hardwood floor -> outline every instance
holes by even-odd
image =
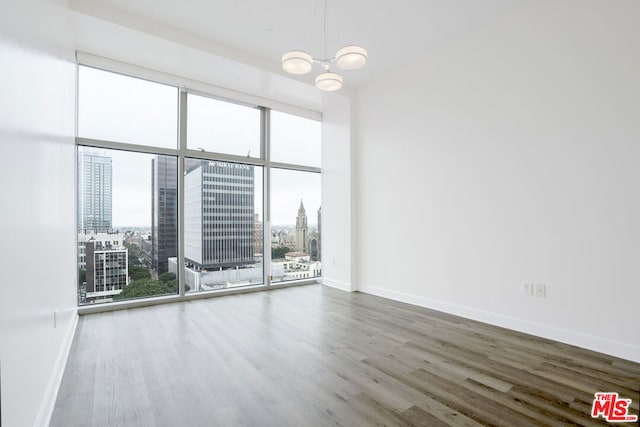
[[[633,400],[631,413],[638,414],[640,382],[640,364],[382,298],[359,293],[351,294],[318,285],[291,288],[81,316],[52,420],[51,426],[322,426],[326,425],[455,426],[604,425],[604,420],[589,417],[595,391],[613,391]]]

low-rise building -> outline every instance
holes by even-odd
[[[86,276],[86,282],[81,285],[81,299],[80,303],[93,303],[98,301],[103,302],[112,300],[114,296],[120,294],[124,288],[128,283],[128,252],[126,248],[121,245],[117,246],[92,239],[89,239],[84,245]]]

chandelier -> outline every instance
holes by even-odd
[[[282,67],[284,71],[293,74],[300,75],[309,73],[313,68],[313,64],[317,63],[321,65],[324,71],[315,78],[315,84],[318,89],[325,91],[336,91],[343,87],[343,79],[341,75],[331,71],[331,65],[336,64],[341,70],[355,70],[360,68],[365,65],[367,58],[367,50],[361,46],[355,45],[348,45],[338,50],[334,57],[327,57],[327,9],[325,0],[324,3],[324,27],[323,25],[325,58],[315,58],[305,51],[299,50],[292,50],[285,53],[282,57]]]

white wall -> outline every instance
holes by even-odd
[[[45,422],[54,402],[56,385],[60,377],[76,321],[75,264],[76,260],[74,190],[74,117],[75,73],[73,51],[69,46],[65,10],[46,2],[3,1],[0,16],[0,184],[0,223],[2,239],[0,253],[2,278],[0,284],[0,397],[2,417],[0,424],[8,426],[28,426]],[[57,318],[54,326],[54,314],[57,310]]]
[[[357,99],[356,202],[358,211],[355,274],[359,290],[423,305],[640,361],[639,307],[640,295],[640,55],[640,3],[636,1],[540,1],[476,33],[463,36],[437,51],[425,52],[415,61],[360,91]],[[547,298],[526,297],[521,290],[526,282],[547,284]]]
[[[209,91],[211,87],[197,87],[197,82],[218,86],[221,96],[235,97],[242,93],[285,104],[277,107],[294,106],[315,111],[320,111],[322,99],[315,87],[284,76],[279,75],[209,53],[205,51],[177,42],[176,31],[181,32],[172,27],[172,30],[160,27],[153,29],[153,35],[109,21],[125,17],[112,16],[99,8],[94,10],[91,6],[97,3],[91,2],[72,1],[71,6],[76,8],[71,10],[76,46],[79,51],[92,54],[189,79],[189,88]],[[191,40],[186,35],[186,41],[196,45],[204,43]],[[225,94],[225,89],[234,90],[236,94]]]
[[[321,239],[323,284],[349,291],[353,290],[352,265],[352,226],[351,155],[352,142],[351,133],[351,101],[348,97],[335,93],[323,95],[322,150],[322,233]]]

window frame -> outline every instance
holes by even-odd
[[[79,89],[79,67],[89,67],[130,77],[170,86],[177,88],[177,119],[178,129],[176,149],[141,145],[133,143],[102,140],[78,136],[78,90],[76,90],[76,126],[75,133],[76,157],[78,146],[118,150],[157,155],[176,156],[178,163],[178,234],[177,238],[178,244],[177,264],[184,267],[184,160],[189,158],[236,163],[262,167],[262,239],[264,248],[271,248],[270,205],[270,173],[272,168],[283,169],[322,174],[322,168],[291,163],[273,162],[270,158],[270,112],[273,110],[306,118],[321,121],[322,117],[320,112],[315,111],[177,76],[77,51],[76,56],[76,89]],[[258,109],[260,113],[260,157],[249,157],[187,148],[187,99],[188,93]],[[178,268],[179,294],[89,305],[78,305],[79,314],[107,311],[195,299],[267,289],[319,282],[323,276],[291,281],[271,283],[271,250],[263,250],[263,284],[191,293],[185,293],[185,268]]]

